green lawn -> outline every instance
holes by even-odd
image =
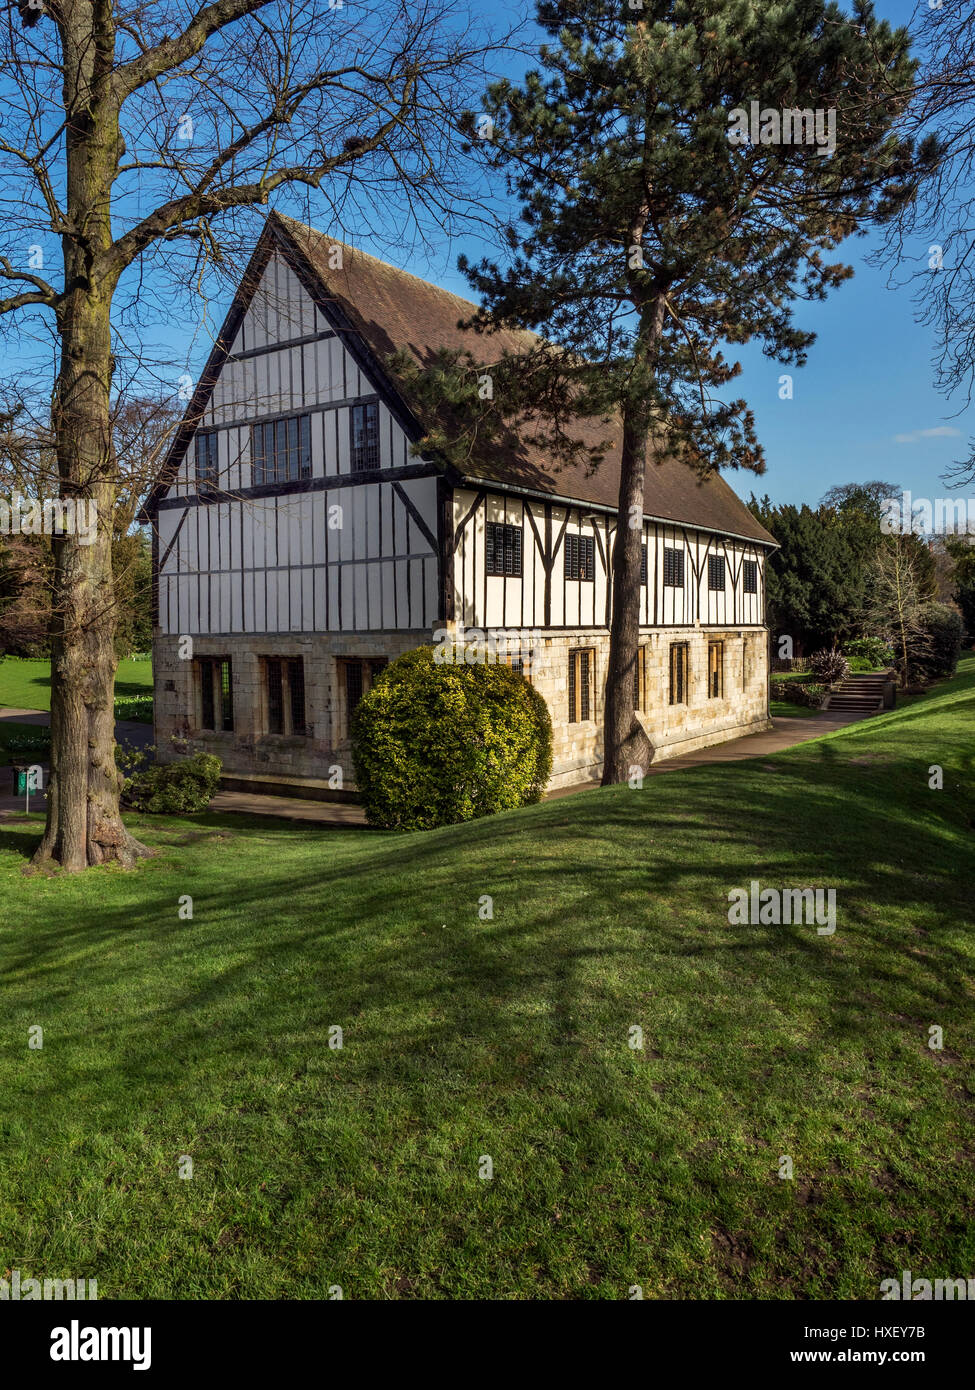
[[[0,663],[0,707],[48,711],[50,707],[50,662],[46,659],[26,659],[7,656]],[[152,718],[151,699],[153,688],[151,660],[124,659],[119,662],[115,685],[116,705],[116,717],[140,719],[150,722]],[[151,698],[146,706],[146,696]]]
[[[0,831],[2,1022],[0,1033],[0,1267],[42,1276],[96,1276],[101,1297],[322,1297],[337,1283],[348,1298],[625,1298],[634,1283],[649,1297],[876,1299],[883,1277],[967,1277],[973,1273],[972,883],[975,878],[975,660],[959,676],[914,703],[774,757],[680,771],[428,834],[384,835],[230,817],[132,821],[161,852],[132,875],[105,868],[68,881],[24,876],[40,820],[4,822]],[[836,888],[838,929],[729,925],[727,892],[755,879],[764,886]],[[928,789],[929,765],[944,767],[944,790]],[[928,1049],[929,1026],[944,1028],[944,1050]],[[30,1026],[43,1026],[43,1050],[27,1049]],[[493,896],[493,921],[478,917],[481,895]],[[193,896],[193,921],[179,920],[181,896]],[[781,1155],[792,1157],[794,1179],[778,1178]],[[192,1179],[177,1176],[181,1154],[193,1158]],[[643,1049],[626,1045],[633,1024],[643,1029]],[[329,1048],[330,1027],[344,1029],[344,1048]],[[493,1159],[493,1178],[478,1177],[482,1155]]]
[[[812,717],[821,712],[815,708],[794,703],[776,699],[770,699],[769,704],[770,717]]]

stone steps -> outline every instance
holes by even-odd
[[[356,803],[356,794],[350,790],[331,788],[327,780],[292,776],[285,774],[272,775],[236,772],[224,768],[219,781],[220,790],[234,793],[297,798],[312,801],[347,803]]]
[[[889,679],[888,672],[858,674],[848,677],[834,690],[828,696],[824,706],[825,710],[869,713],[883,710],[885,701],[884,690]]]

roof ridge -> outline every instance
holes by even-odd
[[[429,290],[452,300],[470,310],[477,312],[481,307],[474,301],[465,298],[446,288],[351,244],[338,237],[333,236],[312,225],[278,212],[272,212],[271,217],[289,224],[333,245],[339,245],[356,256],[391,271],[396,275],[409,279]],[[524,329],[504,329],[509,332],[531,332]],[[318,266],[319,273],[324,275],[324,270]]]

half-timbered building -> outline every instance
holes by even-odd
[[[485,451],[460,468],[412,452],[427,428],[388,365],[392,354],[406,350],[421,365],[442,348],[484,353],[484,341],[458,325],[475,309],[469,302],[288,218],[270,216],[143,514],[153,529],[156,742],[164,758],[186,749],[216,751],[228,776],[255,785],[320,791],[352,783],[348,722],[356,704],[388,661],[413,647],[472,629],[509,634],[501,648],[546,697],[555,731],[553,787],[598,776],[612,596],[609,574],[617,511],[618,455],[611,450],[598,469],[552,464],[529,430],[517,446]],[[633,698],[649,759],[658,760],[768,726],[764,567],[773,540],[719,475],[700,482],[685,465],[665,457],[648,463],[643,526],[641,645]],[[520,334],[500,334],[491,350],[518,349]]]

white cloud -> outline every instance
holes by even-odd
[[[900,444],[913,444],[925,439],[933,438],[958,437],[962,434],[958,428],[945,425],[932,428],[894,435],[893,442]]]

